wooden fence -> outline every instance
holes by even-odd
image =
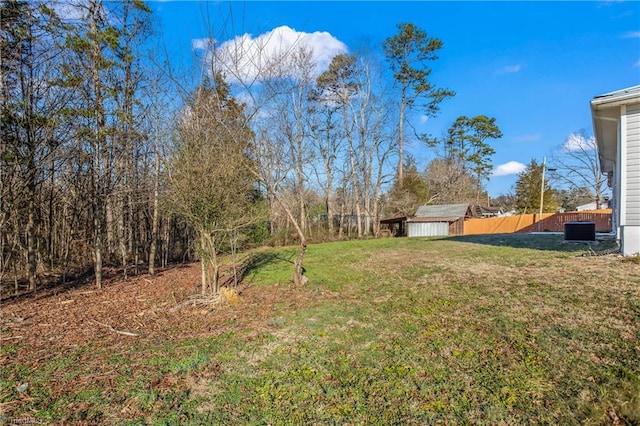
[[[523,232],[535,232],[539,231],[552,232],[564,232],[564,223],[574,221],[588,221],[596,223],[596,232],[611,232],[612,228],[612,214],[610,209],[599,210],[580,212],[556,213],[530,214],[526,214],[504,217],[477,219],[469,219],[464,222],[464,235],[491,234]]]

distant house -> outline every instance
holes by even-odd
[[[464,231],[464,220],[474,216],[473,210],[469,204],[453,204],[449,205],[430,205],[420,206],[417,210],[414,216],[393,218],[382,220],[381,224],[386,225],[394,236],[422,237],[433,236],[463,235]]]
[[[479,218],[502,217],[508,214],[502,207],[491,207],[485,206],[475,205],[470,208],[472,208],[473,216]]]
[[[613,197],[613,228],[621,245],[622,254],[626,256],[633,255],[640,253],[640,85],[594,97],[590,102],[595,137],[601,165],[601,171],[608,175],[608,184],[612,189]]]
[[[576,206],[575,210],[578,211],[583,211],[598,210],[598,204],[594,201],[589,203],[577,206]],[[604,201],[606,202],[600,204],[600,209],[605,209],[610,208],[608,200]]]

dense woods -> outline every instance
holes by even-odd
[[[150,96],[152,70],[148,69],[139,46],[151,30],[148,7],[138,0],[127,0],[115,3],[107,11],[100,0],[73,3],[75,18],[63,18],[45,2],[3,1],[1,5],[2,113],[0,212],[0,278],[4,284],[11,280],[16,293],[24,279],[28,279],[28,290],[35,290],[39,283],[72,280],[91,272],[100,288],[105,265],[119,267],[124,274],[137,273],[158,240],[162,246],[153,257],[159,262],[167,262],[189,247],[189,233],[179,219],[167,216],[154,227],[154,184],[159,176],[154,161],[156,142],[153,138]]]
[[[434,67],[444,43],[408,22],[397,25],[397,33],[378,45],[334,57],[325,69],[319,69],[312,50],[301,43],[278,53],[244,45],[239,37],[231,55],[212,44],[201,58],[193,57],[197,72],[179,77],[163,53],[161,35],[156,32],[151,9],[141,0],[110,2],[87,0],[59,3],[7,0],[0,2],[2,77],[1,81],[0,198],[0,278],[3,295],[35,290],[40,286],[81,279],[92,280],[100,288],[104,275],[150,273],[174,261],[202,260],[201,293],[216,293],[222,256],[265,244],[299,246],[293,282],[304,283],[304,257],[308,242],[379,236],[380,218],[412,214],[420,203],[481,202],[487,199],[484,185],[492,170],[493,141],[503,137],[494,117],[461,115],[441,139],[415,133],[412,121],[421,116],[435,116],[454,91],[438,87]],[[413,139],[433,160],[421,171],[404,146]]]

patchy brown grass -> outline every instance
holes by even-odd
[[[634,424],[640,421],[640,276],[638,265],[614,255],[583,257],[591,251],[555,240],[502,236],[485,239],[394,239],[311,245],[306,266],[310,285],[296,289],[289,283],[291,251],[281,250],[266,254],[248,275],[252,282],[226,294],[223,305],[177,308],[198,291],[199,265],[187,265],[165,270],[156,275],[109,281],[100,291],[90,286],[48,291],[2,304],[1,332],[0,420],[34,420],[49,424],[325,424],[416,424],[447,423],[520,424],[528,422],[562,424]]]

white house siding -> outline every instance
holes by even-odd
[[[626,138],[627,142],[626,149],[626,167],[626,194],[627,200],[625,212],[625,225],[640,226],[640,104],[636,104],[627,106],[626,123]]]
[[[441,236],[445,236],[449,235],[449,224],[446,222],[408,222],[408,237],[418,237]]]
[[[640,104],[632,104],[622,108],[621,122],[623,126],[621,138],[624,145],[623,158],[624,165],[623,170],[624,176],[620,176],[624,181],[624,196],[625,203],[621,218],[620,229],[623,255],[635,255],[640,253]]]
[[[613,175],[608,184],[612,185],[614,201],[614,228],[617,228],[617,236],[621,244],[621,251],[624,256],[640,254],[640,84],[613,92],[594,97],[591,102],[591,109],[594,126],[594,133],[601,161],[601,171]]]

